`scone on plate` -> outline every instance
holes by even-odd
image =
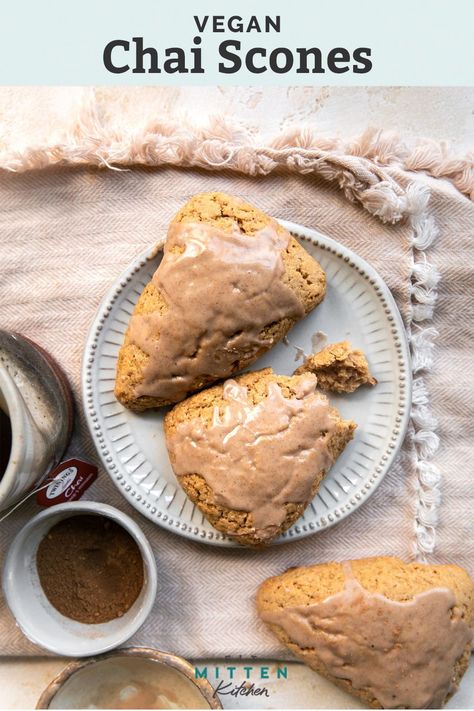
[[[322,301],[326,288],[325,274],[320,266],[292,236],[271,217],[236,197],[216,192],[196,195],[179,212],[170,224],[162,260],[151,281],[144,289],[133,312],[118,359],[115,392],[117,398],[124,406],[137,411],[179,402],[190,393],[246,367],[286,335],[293,325]]]
[[[316,377],[311,374],[280,376],[268,368],[245,374],[198,393],[175,406],[165,417],[165,436],[172,467],[182,488],[215,528],[242,544],[253,546],[265,545],[292,525],[301,515],[316,493],[323,477],[353,435],[355,423],[341,419],[336,409],[331,407],[325,395],[316,390]]]
[[[257,607],[260,617],[292,652],[313,669],[361,699],[365,705],[374,708],[441,708],[456,690],[470,660],[474,623],[474,583],[466,571],[455,565],[426,565],[419,563],[407,564],[396,558],[379,557],[336,563],[329,563],[291,569],[281,575],[266,580],[257,591]]]
[[[313,372],[317,377],[320,390],[342,393],[351,393],[363,385],[375,385],[378,381],[371,375],[366,357],[362,350],[353,348],[348,341],[344,341],[328,345],[316,353],[309,355],[303,364],[295,372],[299,374],[306,372]]]

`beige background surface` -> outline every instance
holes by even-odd
[[[178,88],[167,87],[162,89],[159,104],[163,114],[172,112],[175,117],[188,118],[194,123],[205,124],[208,116],[221,115],[251,123],[262,135],[273,135],[292,126],[310,123],[317,131],[331,136],[335,134],[348,138],[359,134],[369,126],[397,131],[407,140],[425,137],[449,142],[456,153],[474,149],[474,89],[458,87],[435,88],[397,87],[316,87],[244,88],[238,87]],[[26,92],[24,88],[2,88],[2,100],[0,104],[0,144],[24,143],[26,128],[29,141],[54,139],[62,122],[80,105],[88,88],[70,88],[66,101],[63,87],[29,87]],[[134,89],[134,102],[146,102],[151,93],[149,88]],[[39,99],[42,104],[42,117],[32,123],[31,116],[38,104]],[[120,126],[121,116],[117,115],[113,117]],[[114,90],[104,89],[100,92],[104,95]],[[156,98],[156,87],[152,95]],[[13,125],[8,121],[13,118]]]
[[[322,88],[318,89],[275,89],[263,93],[259,90],[216,89],[171,90],[164,98],[164,108],[179,110],[197,121],[205,121],[207,113],[228,112],[245,120],[250,120],[272,133],[293,123],[310,122],[323,132],[348,136],[358,133],[368,125],[397,129],[407,139],[422,136],[449,140],[454,148],[462,152],[472,147],[474,140],[474,90],[470,89],[363,88],[353,89]],[[40,661],[4,660],[0,664],[0,702],[3,708],[29,707],[50,676],[62,666],[61,660]],[[286,704],[319,707],[348,707],[353,703],[306,669],[295,666],[295,674],[290,674],[291,680],[285,687],[285,701],[271,703],[280,707]],[[449,705],[454,708],[472,708],[474,704],[474,677],[472,673],[464,683],[463,690]],[[52,120],[58,113],[58,107],[50,91],[44,112],[51,112]],[[76,101],[82,90],[71,93],[71,102]],[[0,125],[0,143],[13,137],[2,135]],[[22,125],[19,121],[18,130],[20,135]]]

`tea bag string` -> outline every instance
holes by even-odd
[[[39,487],[34,489],[30,492],[18,502],[10,508],[7,512],[0,516],[0,524],[13,513],[17,509],[32,496],[38,492],[42,490],[47,488],[51,483],[51,479],[47,479],[46,483],[45,483]]]

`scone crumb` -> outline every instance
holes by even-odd
[[[304,363],[294,373],[301,374],[305,372],[311,372],[317,376],[318,386],[321,390],[339,393],[351,393],[363,385],[377,385],[377,380],[371,375],[366,357],[360,349],[354,349],[348,341],[344,341],[329,345],[318,352],[307,357]]]

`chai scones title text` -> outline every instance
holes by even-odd
[[[135,36],[128,39],[115,39],[108,42],[103,51],[103,64],[109,73],[120,74],[129,72],[136,74],[206,74],[203,37],[207,33],[243,34],[248,33],[281,33],[281,19],[279,15],[258,17],[254,15],[244,18],[238,15],[227,16],[221,15],[193,15],[197,33],[192,40],[192,46],[185,49],[177,46],[159,47],[149,43],[141,36]],[[291,48],[277,45],[271,49],[259,46],[244,50],[239,38],[222,40],[217,48],[217,55],[214,59],[219,73],[229,75],[238,73],[242,67],[256,76],[267,72],[281,75],[293,73],[300,74],[323,74],[327,73],[342,74],[349,72],[356,74],[366,74],[372,69],[371,48],[365,47],[347,48],[338,46],[326,51],[315,46]]]

